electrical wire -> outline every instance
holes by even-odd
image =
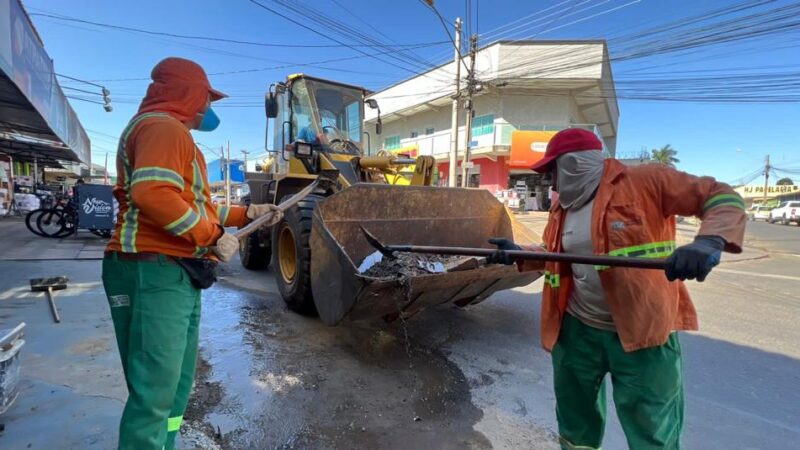
[[[361,49],[320,31],[316,28],[308,25],[256,0],[249,0],[249,2],[300,27],[320,36],[344,46],[363,55],[381,62],[392,65],[397,68],[413,74],[417,73],[416,71],[407,67],[391,63],[384,59],[372,54],[366,53]],[[326,22],[323,15],[320,19],[320,15],[307,5],[303,5],[302,11],[298,10],[299,7],[293,2],[283,2],[277,1],[277,3],[289,9],[297,14],[302,14],[302,17],[313,16],[315,23],[319,20]],[[389,53],[386,55],[395,59],[403,59]]]
[[[291,48],[333,48],[350,47],[342,44],[300,44],[272,43],[249,41],[216,37],[179,34],[168,32],[150,30],[93,21],[52,13],[30,13],[29,16],[45,17],[62,21],[86,24],[103,28],[152,35],[168,37],[180,39],[239,44],[244,45],[264,47]],[[447,44],[447,41],[440,41],[436,42],[399,44],[394,45],[398,47],[409,47],[430,46]],[[380,45],[366,44],[355,44],[351,47],[380,47]]]
[[[63,78],[75,81],[90,85],[96,86],[97,87],[104,88],[104,86],[91,81],[89,81],[62,74],[56,73],[54,74],[58,77]]]
[[[423,5],[431,9],[436,15],[446,32],[450,41],[452,42],[453,47],[457,52],[459,49],[445,19],[438,10],[433,3],[428,3],[423,0],[419,0]],[[469,73],[469,69],[466,64],[463,57],[459,58],[467,73]]]

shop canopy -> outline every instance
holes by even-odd
[[[90,165],[90,141],[57,81],[52,61],[44,49],[43,44],[31,21],[18,0],[0,0],[0,153],[9,155],[20,161],[37,161],[44,166],[59,167],[62,160]]]

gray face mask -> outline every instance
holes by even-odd
[[[590,150],[568,153],[557,158],[557,169],[555,173],[560,204],[564,209],[579,208],[583,206],[593,197],[602,177],[604,165],[604,157],[601,151]]]

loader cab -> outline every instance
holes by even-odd
[[[297,142],[307,142],[316,150],[331,154],[361,156],[363,149],[363,140],[362,126],[364,114],[364,96],[367,92],[362,88],[302,75],[294,75],[289,77],[286,83],[277,86],[271,100],[267,100],[267,113],[275,116],[274,148],[279,151],[287,145]]]

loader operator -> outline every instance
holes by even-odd
[[[105,254],[102,277],[109,304],[129,396],[122,415],[119,432],[119,449],[173,449],[193,382],[197,354],[200,313],[200,288],[208,287],[214,281],[213,266],[217,259],[228,261],[238,249],[238,240],[226,231],[222,226],[242,226],[258,216],[272,214],[276,222],[282,215],[273,205],[228,206],[215,208],[211,202],[204,157],[193,142],[190,130],[212,131],[220,122],[209,104],[226,96],[211,88],[204,70],[194,62],[178,58],[167,58],[157,64],[151,74],[152,81],[138,111],[121,135],[116,163],[119,178],[113,192],[120,205],[116,228]]]
[[[743,200],[727,185],[708,177],[696,177],[656,163],[629,168],[612,159],[604,160],[599,139],[589,131],[574,128],[558,132],[548,144],[544,158],[531,168],[537,172],[551,174],[559,200],[552,206],[543,239],[546,251],[640,257],[667,258],[666,274],[651,270],[560,263],[520,262],[520,270],[545,270],[541,317],[541,342],[552,355],[557,419],[562,449],[600,449],[602,442],[606,417],[606,374],[610,372],[615,405],[630,449],[679,449],[684,414],[681,352],[677,330],[698,330],[697,313],[681,279],[703,281],[720,259],[721,251],[740,253],[746,221]],[[694,242],[675,249],[675,215],[696,216],[703,220]],[[493,239],[499,250],[489,258],[491,262],[514,263],[504,251],[522,248],[507,239]]]

